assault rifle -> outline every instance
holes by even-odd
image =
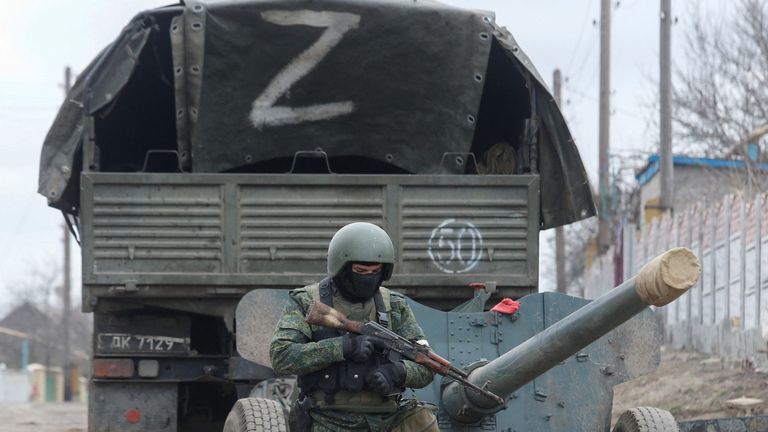
[[[455,367],[447,360],[431,351],[429,347],[406,339],[385,327],[373,321],[363,322],[348,319],[344,314],[327,305],[320,302],[312,301],[305,318],[305,323],[372,337],[376,339],[379,345],[398,353],[404,358],[422,365],[439,374],[454,380],[469,389],[494,401],[500,405],[504,405],[504,400],[497,395],[468,381],[468,374],[462,370]]]

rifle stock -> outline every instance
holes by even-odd
[[[317,301],[312,301],[305,317],[305,322],[309,324],[360,334],[362,331],[363,323],[349,319],[340,312],[335,309]]]

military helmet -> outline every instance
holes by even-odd
[[[335,277],[343,270],[347,263],[355,262],[383,263],[383,280],[388,280],[392,273],[395,255],[393,244],[388,234],[381,228],[373,224],[364,222],[356,222],[344,226],[334,235],[329,245],[327,262],[328,274]]]

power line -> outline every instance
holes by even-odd
[[[571,74],[574,79],[579,85],[582,83],[581,79],[583,70],[591,59],[594,52],[594,48],[598,45],[594,43],[590,43],[588,46],[588,53],[582,57],[582,61],[576,72]],[[621,9],[624,10],[630,9],[637,5],[638,1],[636,0],[628,6],[623,6],[622,1],[617,0],[610,6],[611,12]],[[598,71],[598,68],[593,68],[590,77],[586,82],[592,82]],[[599,27],[600,21],[596,19],[591,22],[595,28]],[[571,59],[577,54],[575,49]],[[570,69],[570,61],[569,65],[568,69]],[[566,79],[566,83],[570,80]]]
[[[636,117],[642,117],[646,115],[646,113],[622,106],[618,106],[613,102],[611,103],[612,109],[612,114],[619,114],[627,116]],[[599,103],[599,99],[580,90],[576,89],[572,87],[565,87],[568,92],[576,95],[595,103]],[[611,92],[612,96],[615,96],[615,92]]]
[[[18,234],[27,222],[28,218],[28,214],[30,210],[32,202],[32,198],[27,198],[27,201],[25,205],[21,216],[15,227],[11,233],[11,237],[6,241],[4,243],[8,246],[5,247],[3,252],[0,256],[0,269],[2,269],[8,256],[15,249],[10,246],[15,240]]]
[[[565,80],[566,83],[572,80],[576,82],[577,84],[581,84],[581,79],[584,69],[589,62],[592,58],[595,51],[595,49],[598,44],[596,43],[598,34],[593,33],[587,46],[587,50],[586,54],[582,56],[582,61],[573,73],[569,73],[567,78]]]
[[[586,12],[582,21],[582,26],[579,32],[579,36],[577,37],[577,41],[572,53],[571,57],[567,63],[566,70],[570,70],[573,63],[576,58],[578,51],[581,47],[581,43],[586,29],[592,21],[589,18],[592,12],[592,6],[594,5],[594,1],[590,1],[587,5]]]

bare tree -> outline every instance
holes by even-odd
[[[597,218],[591,218],[568,225],[567,229],[568,234],[566,244],[566,251],[568,258],[566,261],[566,279],[570,285],[578,280],[583,273],[585,269],[588,250],[596,238],[598,229],[598,223]],[[581,292],[581,287],[576,287],[570,286],[568,291],[577,293]]]
[[[9,294],[8,315],[1,314],[0,319],[6,319],[13,313],[13,322],[6,323],[11,329],[30,335],[30,361],[55,366],[63,365],[62,329],[59,325],[61,314],[65,312],[61,304],[62,271],[60,263],[53,259],[49,259],[29,264],[24,277],[7,286]],[[67,312],[71,315],[74,361],[82,372],[87,370],[87,358],[90,354],[90,344],[92,328],[92,316],[81,313],[77,305]],[[20,342],[11,342],[11,338],[0,336],[0,353],[4,350],[13,351],[12,360],[17,363],[20,357],[15,351],[20,351]],[[0,355],[0,362],[4,357]]]
[[[45,313],[58,312],[59,308],[57,290],[60,289],[61,280],[61,267],[52,259],[35,264],[28,265],[29,270],[24,278],[13,283],[8,289],[11,295],[9,305],[11,309],[24,303],[31,303],[40,309]]]
[[[676,146],[693,155],[715,157],[722,156],[754,131],[768,123],[768,0],[739,0],[727,17],[703,14],[700,9],[692,11],[692,26],[685,39],[686,52],[685,67],[676,71],[676,80],[673,97]]]
[[[611,157],[611,183],[608,206],[611,210],[611,225],[614,229],[619,226],[631,223],[637,223],[640,217],[639,188],[634,176],[636,171],[644,162],[647,158],[648,152],[635,150],[617,150]],[[596,237],[598,230],[598,218],[593,217],[566,226],[566,280],[568,292],[577,295],[583,292],[583,286],[577,285],[582,281],[581,277],[588,263],[590,254],[595,258],[598,252],[596,244]],[[554,238],[550,238],[550,249],[554,249]],[[593,192],[593,196],[596,202],[601,198]]]

